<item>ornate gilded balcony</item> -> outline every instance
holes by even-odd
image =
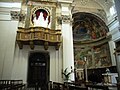
[[[34,49],[34,46],[37,45],[43,45],[45,50],[47,50],[49,46],[55,46],[55,49],[58,50],[60,46],[61,42],[61,30],[52,30],[47,28],[41,27],[36,27],[26,28],[28,29],[24,28],[18,27],[17,36],[17,42],[20,49],[24,48],[23,47],[23,45],[30,45],[30,48],[33,49]]]

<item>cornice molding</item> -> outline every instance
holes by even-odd
[[[67,3],[69,4],[73,3],[73,0],[58,0],[58,2],[63,3]]]

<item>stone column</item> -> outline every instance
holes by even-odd
[[[67,67],[68,68],[68,72],[72,71],[74,68],[74,58],[73,45],[73,41],[72,26],[71,22],[72,18],[71,13],[71,8],[70,7],[72,6],[70,6],[72,2],[61,2],[62,14],[62,32],[63,42],[62,40],[63,44],[62,42],[63,46],[63,69],[64,71]],[[74,73],[71,73],[70,76],[70,80],[74,81]]]

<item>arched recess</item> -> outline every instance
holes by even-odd
[[[31,11],[31,21],[30,21],[33,27],[37,26],[40,27],[51,28],[51,21],[50,12],[49,8],[45,7],[35,6],[37,7],[34,7]]]
[[[105,23],[102,19],[95,15],[90,13],[83,12],[79,12],[74,14],[73,15],[73,34],[74,50],[75,67],[76,68],[80,69],[84,68],[85,61],[84,60],[85,56],[87,59],[88,63],[87,67],[91,69],[92,68],[97,68],[108,67],[112,65],[111,61],[109,48],[108,41],[110,40],[111,36],[107,34],[109,30]]]

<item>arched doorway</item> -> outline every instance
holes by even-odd
[[[43,51],[40,51],[36,52],[30,52],[28,64],[28,79],[27,77],[28,88],[35,88],[35,90],[39,90],[40,87],[41,89],[42,90],[47,90],[47,83],[49,80],[49,63],[50,57],[49,59],[50,55],[49,57],[49,52]]]

